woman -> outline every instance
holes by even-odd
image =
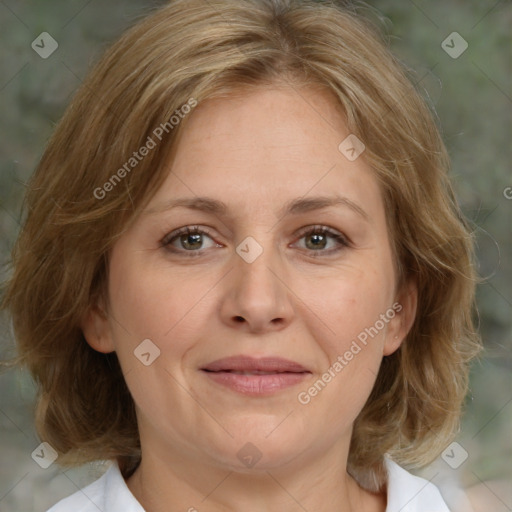
[[[446,512],[448,508],[434,485],[405,471],[431,463],[447,446],[455,434],[467,386],[468,364],[481,347],[471,320],[475,280],[471,237],[451,191],[446,151],[427,107],[372,27],[353,7],[312,0],[174,0],[126,32],[96,66],[66,111],[27,189],[27,218],[14,252],[15,271],[3,304],[11,310],[22,363],[28,366],[39,386],[37,421],[40,436],[58,455],[57,462],[70,466],[94,460],[113,460],[104,477],[53,507],[52,512],[67,510],[143,511],[285,511]]]

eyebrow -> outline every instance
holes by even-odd
[[[346,197],[337,195],[335,196],[318,196],[307,198],[298,198],[290,201],[283,206],[278,213],[278,218],[288,214],[296,215],[312,211],[335,206],[342,206],[347,207],[365,220],[370,222],[370,217],[363,208],[356,203]],[[168,201],[153,208],[144,211],[149,214],[168,211],[178,207],[182,207],[194,210],[220,215],[227,215],[229,211],[228,205],[221,201],[207,197],[196,197],[192,198],[179,198]]]

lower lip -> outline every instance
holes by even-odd
[[[280,390],[288,388],[301,382],[310,374],[309,372],[299,373],[281,373],[261,375],[244,375],[227,372],[213,372],[203,371],[209,378],[222,385],[242,394],[255,396],[262,395],[268,395]]]

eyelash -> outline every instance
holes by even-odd
[[[298,233],[299,240],[309,235],[327,235],[336,241],[340,247],[328,250],[311,250],[305,249],[313,257],[319,257],[336,253],[350,246],[348,239],[341,234],[325,226],[318,225],[311,227],[306,227]],[[183,235],[193,235],[195,234],[206,235],[213,240],[208,229],[197,226],[186,226],[170,233],[162,239],[161,244],[165,249],[174,253],[187,254],[187,257],[194,257],[201,256],[206,249],[200,250],[191,250],[177,249],[170,245],[173,241]]]

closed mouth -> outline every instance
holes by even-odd
[[[311,373],[309,370],[297,362],[279,357],[263,357],[257,358],[247,355],[239,355],[216,360],[199,369],[209,372],[229,372],[244,375],[267,375],[289,373]]]
[[[240,375],[269,375],[289,373],[297,374],[306,373],[311,373],[306,371],[298,372],[300,371],[273,371],[251,370],[213,370],[203,369],[203,371],[214,373],[230,373]]]

